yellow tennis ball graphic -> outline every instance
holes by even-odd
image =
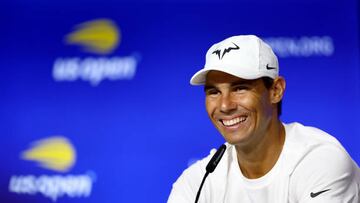
[[[107,54],[112,52],[118,45],[120,41],[120,33],[119,29],[114,22],[108,19],[98,19],[96,20],[90,21],[80,24],[76,26],[74,31],[67,35],[65,41],[69,44],[73,44],[82,46],[85,51],[91,52],[99,54]]]
[[[76,153],[75,149],[71,143],[67,138],[60,136],[54,136],[34,142],[30,148],[22,153],[21,157],[25,160],[33,161],[37,162],[39,166],[44,168],[61,172],[65,172],[71,169],[71,167],[75,164],[76,160]]]

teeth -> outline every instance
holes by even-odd
[[[239,117],[229,120],[222,120],[222,123],[226,126],[231,126],[237,124],[241,122],[244,122],[246,119],[246,117]]]

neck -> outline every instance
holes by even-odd
[[[251,179],[259,178],[263,176],[271,170],[276,163],[281,153],[285,138],[285,131],[284,127],[281,122],[277,119],[273,119],[270,123],[266,130],[264,135],[260,135],[258,139],[252,144],[244,146],[236,146],[237,155],[238,161],[239,166],[244,176]]]

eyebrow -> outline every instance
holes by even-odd
[[[207,90],[212,89],[216,87],[212,85],[204,85],[204,92],[209,91]]]
[[[236,81],[232,83],[231,82],[231,86],[242,85],[249,85],[253,84],[255,80],[239,80],[241,81]]]
[[[230,84],[231,87],[239,85],[249,85],[253,84],[255,80],[238,80],[240,81],[235,81],[231,83]],[[215,89],[217,88],[213,85],[204,85],[204,90],[205,92],[210,89],[215,88]]]

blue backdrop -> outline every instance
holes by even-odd
[[[206,51],[212,44],[232,35],[245,34],[255,34],[261,36],[272,45],[279,58],[280,72],[287,80],[286,94],[284,99],[282,121],[287,122],[295,121],[320,128],[336,137],[344,146],[356,162],[360,164],[359,143],[360,84],[359,57],[358,5],[356,0],[340,1],[305,0],[281,1],[200,1],[152,0],[120,1],[39,1],[4,0],[0,8],[0,90],[1,95],[0,104],[0,202],[166,202],[173,183],[187,166],[224,142],[207,117],[204,106],[204,95],[202,87],[189,86],[189,78],[204,65]]]

